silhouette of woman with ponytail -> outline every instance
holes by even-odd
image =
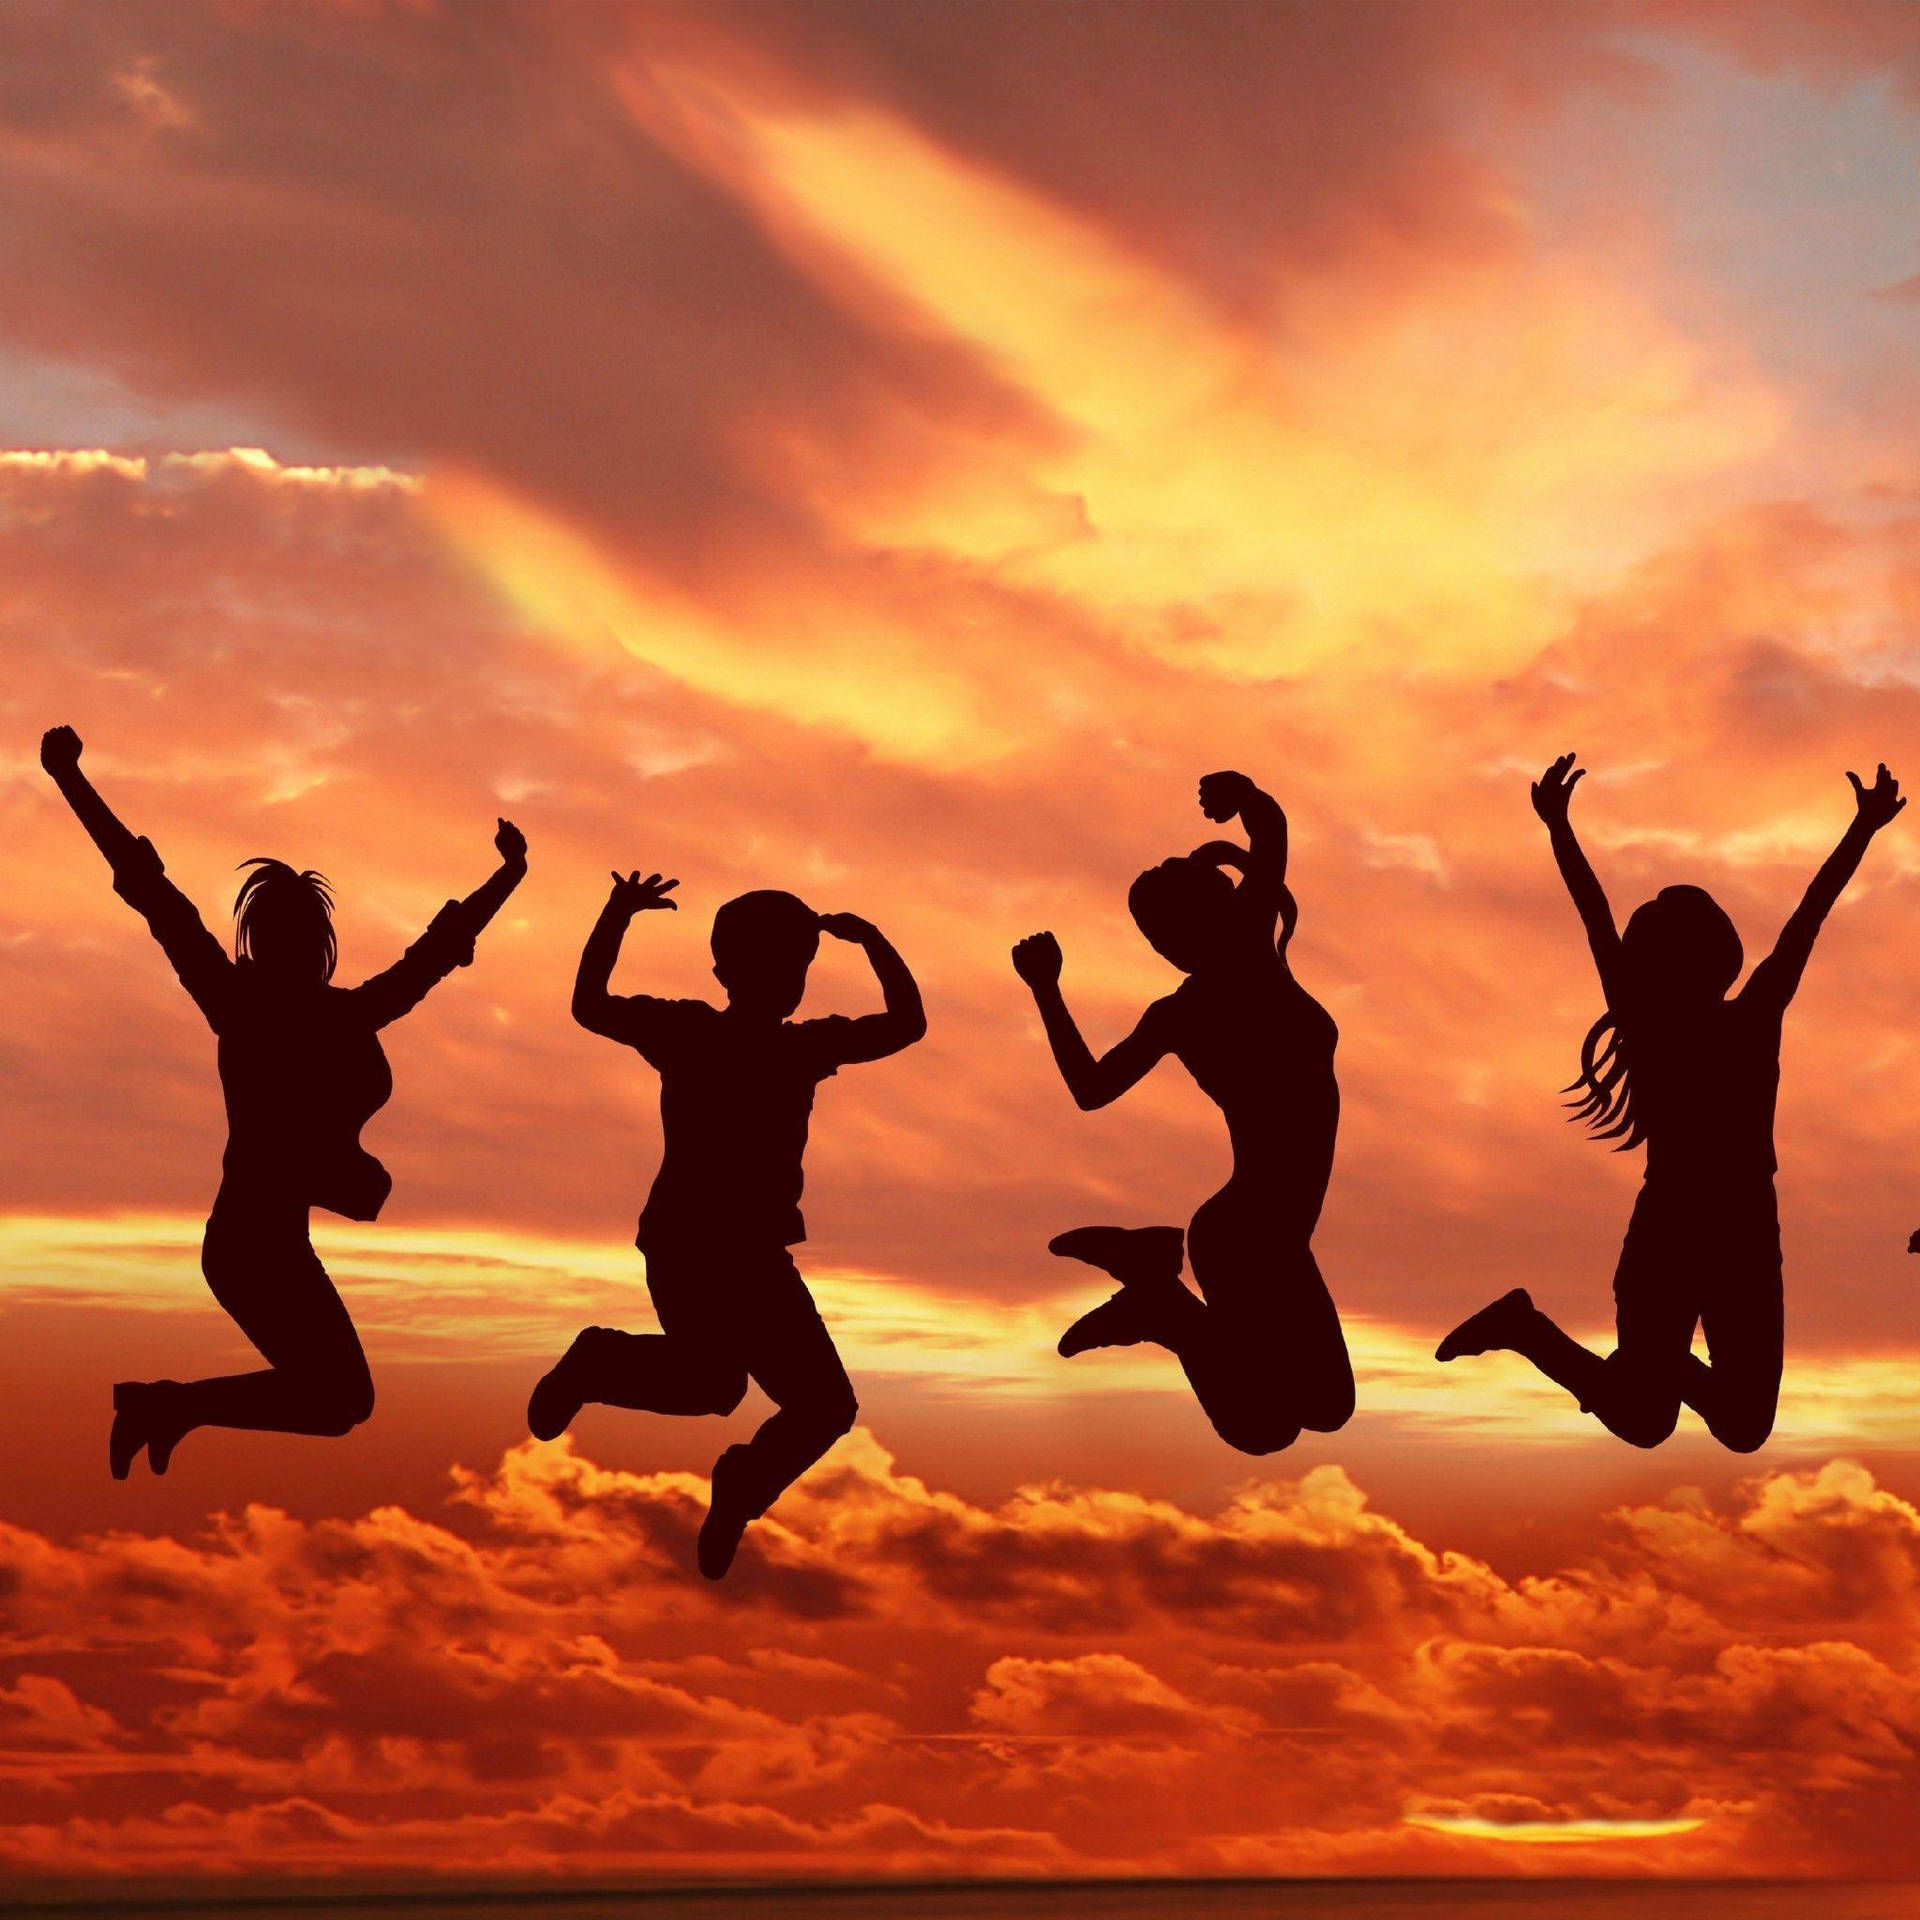
[[[1548,828],[1557,864],[1584,924],[1607,1006],[1583,1045],[1574,1116],[1621,1151],[1646,1144],[1645,1171],[1615,1275],[1617,1348],[1604,1358],[1577,1344],[1516,1288],[1453,1329],[1436,1351],[1441,1361],[1498,1349],[1520,1353],[1628,1443],[1653,1448],[1672,1435],[1682,1405],[1692,1406],[1721,1444],[1741,1454],[1759,1449],[1773,1428],[1783,1357],[1782,1265],[1776,1201],[1773,1133],[1783,1020],[1827,915],[1854,874],[1870,840],[1907,804],[1884,764],[1870,789],[1849,771],[1857,813],[1778,938],[1738,993],[1729,995],[1745,959],[1738,934],[1724,910],[1702,888],[1672,885],[1635,910],[1622,933],[1570,823],[1569,802],[1582,773],[1567,753],[1532,788],[1533,807]],[[1696,1322],[1707,1340],[1707,1362],[1690,1352]]]
[[[72,729],[58,726],[43,736],[41,762],[111,866],[115,891],[142,916],[215,1035],[229,1131],[221,1183],[204,1236],[201,1266],[213,1294],[269,1363],[263,1371],[192,1381],[121,1382],[115,1386],[109,1467],[121,1479],[144,1448],[153,1472],[163,1474],[180,1439],[199,1426],[342,1436],[371,1415],[374,1388],[356,1331],[309,1239],[309,1209],[316,1206],[360,1222],[376,1218],[392,1185],[384,1166],[359,1145],[359,1131],[390,1096],[393,1081],[378,1035],[458,966],[471,963],[476,939],[526,873],[526,842],[504,819],[494,839],[502,861],[494,876],[465,900],[448,903],[397,963],[352,989],[331,985],[337,953],[330,890],[321,875],[254,858],[236,901],[235,956],[231,960],[166,872],[151,843],[130,833],[80,770],[82,743]]]
[[[1292,975],[1287,955],[1298,912],[1286,882],[1288,835],[1283,809],[1243,774],[1222,771],[1200,781],[1200,806],[1212,821],[1242,820],[1249,845],[1217,840],[1142,873],[1129,891],[1129,910],[1151,946],[1188,977],[1172,994],[1150,1005],[1129,1037],[1097,1059],[1082,1037],[1059,989],[1062,955],[1052,933],[1033,934],[1014,948],[1014,967],[1032,990],[1057,1064],[1082,1111],[1110,1105],[1168,1055],[1178,1058],[1226,1117],[1233,1153],[1232,1177],[1195,1215],[1188,1228],[1092,1226],[1059,1235],[1049,1250],[1093,1264],[1120,1282],[1120,1291],[1071,1326],[1058,1344],[1063,1357],[1098,1347],[1157,1342],[1178,1357],[1200,1404],[1222,1439],[1248,1454],[1269,1454],[1293,1444],[1303,1428],[1334,1432],[1353,1414],[1354,1383],[1340,1322],[1309,1245],[1330,1178],[1340,1107],[1334,1072],[1336,1023]],[[1199,1298],[1182,1281],[1183,1238]]]

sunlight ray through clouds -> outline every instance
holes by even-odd
[[[915,501],[860,487],[818,500],[857,539],[952,553],[1088,605],[1134,642],[1190,665],[1255,676],[1350,667],[1495,672],[1539,649],[1563,611],[1547,571],[1597,578],[1663,531],[1655,506],[1673,486],[1751,459],[1779,429],[1780,402],[1741,367],[1715,367],[1712,354],[1578,258],[1493,261],[1441,271],[1417,307],[1381,316],[1362,312],[1331,288],[1306,294],[1290,328],[1269,337],[1223,316],[1112,238],[874,111],[801,113],[754,106],[689,73],[658,68],[627,87],[635,111],[744,196],[826,287],[882,323],[848,273],[863,274],[906,309],[891,318],[959,338],[1061,423],[1060,446],[1046,453],[978,448],[964,473]]]

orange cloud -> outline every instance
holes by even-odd
[[[1410,1537],[1335,1468],[1256,1488],[1214,1515],[1101,1489],[1034,1488],[993,1509],[927,1487],[859,1435],[758,1529],[726,1594],[690,1586],[683,1567],[705,1492],[691,1475],[610,1472],[564,1444],[515,1448],[492,1473],[460,1473],[456,1507],[439,1521],[392,1509],[310,1524],[258,1507],[191,1541],[115,1534],[68,1543],[0,1529],[10,1607],[0,1697],[0,1763],[18,1790],[0,1826],[0,1855],[20,1874],[463,1871],[483,1835],[513,1872],[1114,1872],[1495,1867],[1514,1843],[1554,1841],[1595,1871],[1911,1872],[1911,1741],[1920,1734],[1919,1514],[1848,1463],[1755,1481],[1725,1509],[1687,1499],[1615,1513],[1587,1562],[1514,1579]]]

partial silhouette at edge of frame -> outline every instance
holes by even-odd
[[[114,1387],[108,1464],[122,1480],[143,1449],[155,1474],[164,1474],[181,1439],[200,1426],[341,1436],[370,1416],[375,1394],[355,1327],[310,1242],[309,1210],[315,1206],[361,1222],[377,1217],[392,1185],[385,1167],[359,1144],[360,1130],[391,1096],[392,1076],[378,1036],[456,968],[472,962],[476,939],[526,872],[526,842],[510,822],[498,821],[499,870],[467,899],[448,902],[398,962],[351,989],[331,984],[337,954],[330,888],[322,876],[268,858],[251,859],[236,904],[235,954],[230,958],[187,897],[168,879],[159,853],[118,819],[81,770],[82,743],[72,728],[55,727],[42,737],[41,762],[111,867],[114,891],[140,914],[215,1035],[228,1130],[221,1182],[205,1231],[201,1266],[212,1293],[269,1364],[262,1371],[190,1381],[123,1381]]]
[[[1200,809],[1216,823],[1240,818],[1249,844],[1217,840],[1142,872],[1128,893],[1132,916],[1151,946],[1187,977],[1175,991],[1149,1006],[1127,1038],[1097,1058],[1080,1033],[1061,992],[1062,953],[1052,933],[1030,935],[1013,949],[1014,967],[1032,991],[1058,1068],[1082,1111],[1107,1106],[1169,1055],[1179,1060],[1226,1118],[1233,1155],[1231,1178],[1195,1214],[1188,1228],[1090,1226],[1056,1236],[1050,1251],[1090,1263],[1121,1283],[1118,1292],[1072,1325],[1059,1342],[1063,1357],[1099,1347],[1155,1342],[1173,1352],[1216,1432],[1231,1445],[1255,1456],[1284,1449],[1304,1430],[1337,1431],[1354,1412],[1354,1381],[1340,1321],[1310,1247],[1332,1169],[1339,1113],[1333,1018],[1296,980],[1287,957],[1298,911],[1286,883],[1289,831],[1283,809],[1244,774],[1221,771],[1200,781]],[[1183,1252],[1199,1293],[1182,1281]]]
[[[1622,932],[1570,823],[1570,796],[1583,773],[1566,753],[1532,787],[1533,807],[1547,827],[1558,867],[1582,919],[1607,1006],[1583,1044],[1573,1116],[1622,1151],[1645,1144],[1645,1172],[1615,1274],[1616,1348],[1604,1358],[1574,1341],[1517,1288],[1457,1325],[1436,1350],[1441,1361],[1497,1349],[1520,1353],[1620,1437],[1639,1447],[1655,1447],[1673,1434],[1682,1404],[1694,1408],[1720,1443],[1741,1454],[1758,1449],[1772,1431],[1783,1364],[1783,1297],[1773,1135],[1783,1022],[1822,926],[1873,839],[1906,805],[1884,763],[1870,788],[1849,771],[1857,812],[1767,955],[1734,994],[1745,956],[1726,912],[1702,888],[1672,885],[1634,911]],[[1690,1352],[1696,1323],[1707,1339],[1707,1361]]]
[[[852,1386],[789,1249],[807,1237],[802,1213],[803,1159],[817,1086],[845,1065],[888,1057],[921,1039],[927,1027],[919,993],[905,962],[875,926],[851,913],[818,914],[790,893],[763,889],[728,901],[716,912],[710,944],[726,1003],[614,995],[608,989],[626,931],[639,913],[674,909],[674,881],[634,872],[614,885],[581,955],[572,1005],[574,1018],[588,1030],[631,1047],[660,1074],[664,1156],[640,1219],[637,1241],[661,1333],[637,1335],[605,1327],[587,1327],[532,1391],[526,1418],[536,1438],[555,1439],[589,1401],[671,1415],[729,1414],[755,1381],[778,1409],[745,1444],[726,1448],[713,1468],[711,1504],[698,1538],[697,1563],[710,1580],[726,1574],[748,1526],[852,1427],[858,1409]],[[885,1010],[874,1015],[794,1020],[822,932],[862,947],[881,986]]]

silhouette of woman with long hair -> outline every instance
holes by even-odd
[[[1556,760],[1532,787],[1533,808],[1548,828],[1557,865],[1583,921],[1607,1006],[1583,1044],[1573,1115],[1622,1151],[1646,1144],[1645,1172],[1615,1273],[1616,1349],[1604,1358],[1579,1345],[1534,1306],[1526,1289],[1514,1289],[1454,1328],[1436,1350],[1441,1361],[1497,1349],[1520,1353],[1620,1437],[1639,1447],[1655,1447],[1673,1434],[1681,1405],[1692,1406],[1721,1444],[1741,1454],[1759,1449],[1772,1430],[1783,1365],[1783,1298],[1773,1135],[1783,1022],[1825,918],[1854,874],[1869,842],[1906,804],[1884,763],[1870,789],[1849,771],[1857,814],[1764,959],[1737,994],[1729,993],[1745,962],[1740,938],[1725,911],[1700,887],[1670,886],[1634,911],[1622,933],[1570,823],[1570,795],[1583,774],[1569,753]],[[1707,1340],[1706,1362],[1690,1352],[1696,1323]]]
[[[1286,955],[1298,914],[1286,884],[1287,824],[1281,807],[1243,774],[1222,771],[1200,781],[1201,811],[1214,822],[1241,819],[1249,845],[1218,840],[1141,873],[1129,891],[1129,909],[1149,944],[1188,977],[1173,993],[1152,1004],[1126,1039],[1097,1059],[1082,1037],[1060,991],[1061,951],[1052,933],[1034,934],[1014,947],[1014,967],[1032,990],[1057,1064],[1080,1109],[1110,1105],[1170,1054],[1224,1112],[1233,1152],[1232,1177],[1194,1216],[1183,1238],[1199,1297],[1181,1279],[1183,1236],[1179,1227],[1082,1227],[1054,1238],[1050,1251],[1093,1264],[1121,1283],[1118,1293],[1070,1326],[1058,1345],[1064,1357],[1097,1347],[1157,1342],[1177,1356],[1201,1405],[1223,1440],[1252,1455],[1283,1450],[1306,1428],[1331,1433],[1354,1411],[1353,1377],[1340,1322],[1309,1245],[1330,1179],[1339,1113],[1335,1021],[1294,978]]]
[[[475,940],[526,872],[526,842],[508,821],[497,823],[498,871],[466,900],[448,903],[398,962],[352,989],[331,985],[337,952],[330,890],[322,877],[266,858],[252,859],[236,903],[235,957],[229,958],[185,895],[168,879],[158,853],[117,818],[79,768],[82,743],[71,728],[56,727],[42,737],[42,763],[112,868],[114,890],[143,917],[214,1034],[228,1124],[222,1181],[205,1232],[201,1266],[213,1294],[269,1363],[263,1371],[191,1381],[121,1382],[115,1386],[109,1467],[121,1479],[144,1448],[154,1473],[163,1474],[180,1439],[199,1426],[340,1436],[370,1416],[374,1390],[357,1333],[309,1238],[309,1209],[316,1206],[360,1222],[376,1218],[392,1185],[384,1166],[359,1145],[359,1131],[391,1095],[392,1076],[378,1037],[456,967],[472,962]]]

